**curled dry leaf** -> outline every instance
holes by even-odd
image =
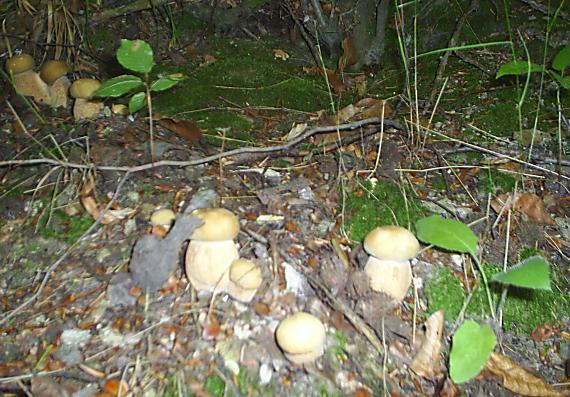
[[[100,208],[92,194],[94,187],[94,180],[91,174],[89,176],[79,193],[81,203],[85,209],[94,219],[98,219],[101,213]],[[123,219],[133,214],[135,211],[129,208],[123,209],[110,209],[106,211],[100,221],[100,223],[106,225],[118,220]]]
[[[161,118],[158,122],[161,126],[177,134],[185,139],[192,144],[198,142],[202,135],[202,130],[191,120],[181,120],[169,118]]]
[[[290,56],[288,53],[281,49],[274,49],[273,52],[274,57],[281,60],[286,61]]]
[[[518,193],[516,194],[502,194],[493,200],[491,202],[491,206],[495,212],[500,213],[503,208],[506,210],[512,209],[522,214],[532,221],[545,225],[554,225],[556,224],[547,211],[544,202],[540,197],[533,193]]]
[[[425,323],[425,333],[422,338],[419,349],[412,362],[411,367],[414,372],[423,377],[429,379],[433,379],[439,372],[439,366],[441,346],[441,340],[444,318],[444,314],[443,310],[439,310],[431,315]]]
[[[513,360],[508,357],[492,351],[489,361],[487,363],[486,368],[494,374],[502,378],[503,386],[510,391],[526,396],[549,397],[561,397],[567,394],[559,392],[550,385],[546,383],[544,379],[532,374],[526,370],[517,365]]]
[[[118,379],[108,379],[103,387],[103,392],[104,392],[112,396],[120,396],[118,395],[125,396],[129,392],[129,388],[127,383],[122,380]]]

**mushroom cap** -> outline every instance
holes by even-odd
[[[34,60],[32,56],[28,54],[22,54],[20,55],[14,56],[10,58],[6,61],[5,67],[8,72],[13,74],[17,74],[31,70],[34,68]]]
[[[325,328],[321,321],[316,317],[306,312],[300,312],[288,317],[281,322],[276,331],[276,340],[279,346],[285,353],[288,359],[296,363],[305,363],[313,360],[320,356],[323,352],[326,336]]]
[[[395,300],[399,302],[403,300],[407,292],[412,280],[412,275],[410,262],[406,260],[405,261],[387,260],[380,259],[370,256],[366,264],[364,271],[368,277],[370,288],[375,291],[384,293],[390,296]]]
[[[60,60],[50,60],[43,64],[40,71],[40,76],[48,85],[52,85],[56,80],[65,75],[71,70],[67,62]]]
[[[74,81],[70,88],[70,94],[75,98],[80,98],[85,99],[90,97],[102,84],[96,79],[83,78]]]
[[[150,223],[153,225],[170,226],[172,222],[175,218],[175,212],[170,209],[160,209],[154,212],[153,212],[150,219]]]
[[[371,255],[380,259],[402,261],[411,259],[417,255],[420,249],[419,243],[415,236],[407,229],[397,226],[386,226],[378,227],[371,231],[366,237],[364,241],[364,249]]]
[[[216,241],[231,240],[237,237],[240,229],[240,225],[237,216],[230,211],[224,208],[203,208],[192,211],[191,215],[200,218],[204,224],[195,230],[191,237],[192,240],[211,241]]]

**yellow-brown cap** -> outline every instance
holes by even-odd
[[[79,98],[86,99],[90,97],[102,84],[96,79],[83,78],[74,81],[70,88],[70,94],[75,98]]]
[[[28,54],[22,54],[20,55],[14,56],[10,58],[6,61],[5,67],[8,72],[13,74],[17,74],[31,70],[34,68],[34,60],[32,56]]]
[[[43,64],[40,71],[40,76],[48,85],[52,85],[55,81],[69,72],[70,68],[67,62],[59,60],[50,60]]]
[[[376,228],[369,233],[364,240],[364,249],[371,255],[379,259],[403,261],[408,260],[414,257],[418,254],[420,247],[419,243],[415,236],[407,229],[397,226],[383,226]]]
[[[192,240],[213,241],[231,240],[237,237],[240,229],[240,225],[237,216],[230,211],[224,208],[202,208],[193,211],[191,215],[199,218],[205,223],[194,231],[191,237]]]

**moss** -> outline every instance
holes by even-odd
[[[503,328],[507,331],[512,331],[518,334],[529,334],[540,324],[547,322],[555,323],[563,321],[561,317],[570,313],[570,299],[564,292],[561,286],[564,282],[560,273],[554,266],[551,276],[554,291],[546,291],[525,289],[510,287],[503,308]],[[458,281],[449,268],[443,267],[438,270],[435,276],[426,282],[426,297],[428,301],[428,312],[432,313],[442,308],[446,310],[445,317],[447,321],[454,321],[461,309],[466,295]],[[485,291],[479,279],[472,297],[466,309],[466,317],[488,318],[490,314]],[[499,301],[502,291],[502,286],[491,282],[490,287],[495,304]],[[483,266],[488,279],[494,274],[502,271],[500,267],[487,264]]]
[[[81,216],[70,216],[61,210],[53,210],[49,225],[46,225],[48,213],[46,210],[40,218],[40,224],[44,225],[39,229],[39,233],[43,236],[52,238],[69,243],[69,244],[73,243],[93,224],[94,220],[90,215],[86,213]]]
[[[379,226],[396,224],[408,228],[417,220],[426,214],[426,211],[408,188],[404,187],[400,188],[396,183],[388,181],[379,181],[373,186],[369,180],[354,186],[348,191],[345,208],[347,220],[345,227],[351,240],[359,242],[374,228]]]
[[[502,172],[494,168],[489,168],[484,170],[478,174],[479,178],[479,189],[483,192],[488,193],[507,192],[513,191],[515,186],[516,180],[514,177],[507,173]]]

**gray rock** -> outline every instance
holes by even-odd
[[[136,283],[131,274],[127,273],[118,273],[111,279],[107,288],[107,298],[110,303],[110,306],[117,306],[121,305],[128,306],[134,306],[137,298],[130,293],[130,292]]]
[[[137,282],[142,289],[146,292],[152,293],[158,290],[167,280],[177,267],[179,252],[184,241],[187,240],[194,230],[203,223],[200,219],[183,215],[179,215],[168,235],[163,240],[153,235],[146,235],[139,239],[135,244],[129,267],[133,280]]]
[[[188,206],[183,213],[189,214],[196,209],[201,208],[208,208],[217,207],[220,198],[218,194],[215,190],[209,188],[200,190],[193,195]]]

